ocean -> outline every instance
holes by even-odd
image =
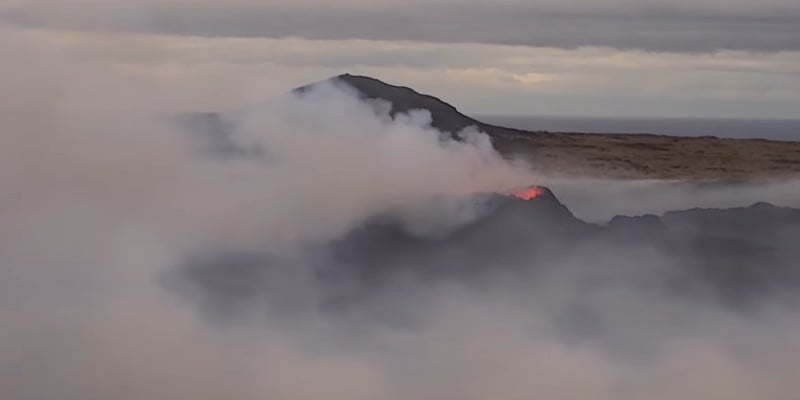
[[[476,119],[491,124],[526,130],[543,130],[557,132],[618,133],[645,133],[684,136],[714,136],[728,138],[757,138],[788,141],[800,141],[800,119],[715,119],[693,118],[623,118],[601,117],[557,117],[535,116],[481,116]]]

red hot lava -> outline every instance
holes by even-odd
[[[542,187],[536,185],[532,185],[527,187],[516,190],[511,193],[512,196],[525,200],[530,200],[535,198],[545,193]]]

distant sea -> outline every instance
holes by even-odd
[[[486,123],[525,130],[543,130],[555,132],[618,133],[647,133],[680,136],[715,136],[723,138],[757,138],[790,141],[800,141],[800,119],[714,119],[692,118],[622,118],[600,117],[557,117],[535,116],[479,116],[478,119]]]

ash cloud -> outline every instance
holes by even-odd
[[[457,142],[430,128],[424,112],[389,118],[385,106],[363,103],[342,87],[323,86],[302,97],[279,98],[229,116],[237,126],[228,139],[247,156],[218,157],[198,149],[196,132],[178,127],[163,115],[180,108],[148,89],[12,33],[1,35],[0,108],[0,318],[0,390],[6,399],[221,399],[393,399],[576,398],[617,399],[718,398],[723,399],[794,398],[800,350],[796,309],[765,293],[763,307],[743,310],[701,298],[670,295],[657,284],[688,260],[647,247],[588,241],[538,270],[513,273],[524,260],[493,254],[485,265],[454,248],[414,267],[479,265],[485,273],[469,279],[408,279],[398,275],[343,303],[321,303],[358,281],[320,281],[318,271],[339,267],[329,253],[315,250],[341,240],[376,214],[400,215],[412,237],[440,238],[442,227],[462,226],[486,215],[479,203],[442,203],[435,226],[424,226],[429,217],[415,215],[428,198],[506,189],[540,179],[494,153],[485,137],[473,131]],[[228,286],[224,298],[243,297],[234,310],[217,307],[220,297],[202,285],[188,288],[183,268],[225,253],[274,257],[277,274]],[[614,198],[614,205],[656,210],[666,206],[655,196]],[[647,187],[681,203],[693,194],[652,183]],[[592,194],[592,184],[574,186],[565,200],[567,207]],[[532,221],[511,217],[496,224],[526,232],[537,227]],[[772,192],[779,199],[796,202],[789,181]],[[225,262],[220,277],[226,280],[248,264]],[[735,203],[741,193],[721,186],[714,195]],[[626,184],[610,181],[593,184],[624,188]],[[595,200],[599,210],[613,200]]]

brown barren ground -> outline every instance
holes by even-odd
[[[494,145],[504,155],[523,159],[541,171],[570,175],[597,176],[624,178],[709,179],[734,179],[775,178],[800,176],[800,142],[773,141],[760,139],[727,139],[712,137],[680,137],[639,134],[530,133],[530,134],[495,137]]]

